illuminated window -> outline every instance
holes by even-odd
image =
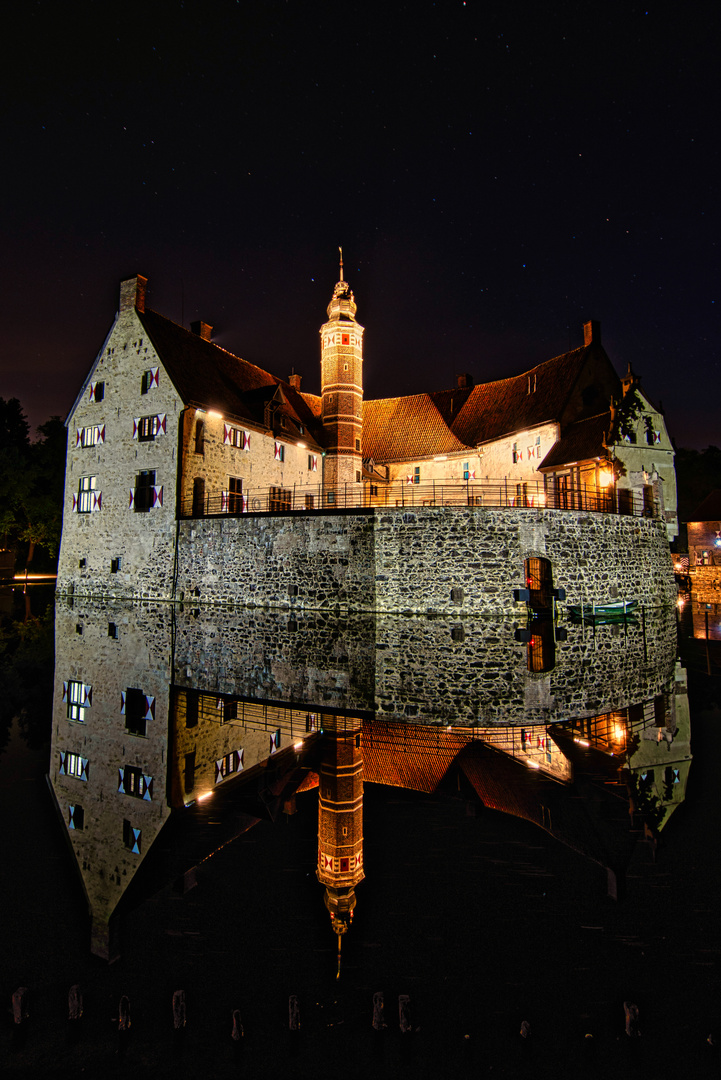
[[[86,782],[88,778],[88,768],[89,764],[88,760],[75,753],[69,752],[60,752],[59,756],[60,762],[59,771],[60,775],[64,775],[71,776]]]
[[[98,497],[96,493],[96,476],[85,476],[79,478],[78,493],[76,502],[77,512],[83,514],[92,512],[96,507],[99,508]]]
[[[243,770],[243,763],[244,749],[236,750],[225,755],[220,759],[216,760],[215,767],[215,783],[217,784],[227,777]]]
[[[157,415],[146,416],[136,419],[138,441],[150,441],[154,440],[161,429],[161,418]]]
[[[349,345],[350,343],[350,338],[349,334],[343,333],[341,336],[341,344],[344,345]]]
[[[225,445],[233,446],[240,449],[250,450],[250,432],[224,424],[224,441]]]
[[[104,444],[105,440],[105,424],[87,426],[76,430],[76,447],[86,448]]]

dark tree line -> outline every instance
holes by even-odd
[[[51,570],[56,564],[61,532],[67,431],[60,417],[54,416],[39,427],[37,440],[31,443],[29,425],[17,398],[7,400],[0,398],[0,547],[15,552],[20,568],[29,567],[37,557],[41,569]]]

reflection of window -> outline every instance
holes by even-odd
[[[77,680],[69,680],[65,686],[65,696],[67,703],[67,713],[68,719],[80,722],[85,722],[87,709],[91,706],[92,700],[92,687]]]
[[[119,769],[119,783],[118,792],[133,797],[148,801],[152,800],[153,777],[143,774],[141,768],[129,766]]]
[[[219,783],[228,776],[240,771],[242,771],[244,750],[233,751],[225,755],[220,759],[216,760],[215,767],[215,784]]]
[[[123,820],[123,840],[125,847],[133,853],[140,854],[141,830],[134,828],[128,820]]]
[[[126,730],[133,735],[146,736],[146,723],[148,718],[152,718],[154,705],[154,698],[146,696],[141,689],[133,688],[127,688],[122,697]]]
[[[65,775],[74,777],[83,781],[87,781],[88,767],[89,763],[88,760],[73,752],[60,752],[59,756],[60,760],[60,764],[59,771],[60,775]]]

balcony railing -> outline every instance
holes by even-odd
[[[504,480],[467,481],[432,481],[417,484],[398,481],[387,484],[345,484],[330,488],[318,485],[260,488],[247,487],[242,493],[230,492],[209,493],[182,500],[180,508],[181,519],[223,516],[237,517],[247,514],[319,511],[336,512],[359,508],[401,508],[409,510],[427,507],[482,508],[547,508],[653,517],[658,515],[657,505],[645,493],[614,487],[599,489],[583,486],[560,491],[554,488],[544,489],[543,482],[530,481],[519,484]]]

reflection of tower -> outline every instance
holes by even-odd
[[[322,419],[328,438],[328,447],[325,461],[324,480],[327,491],[326,502],[332,502],[341,495],[332,490],[342,485],[343,495],[350,494],[345,485],[360,484],[362,477],[362,412],[363,398],[362,363],[363,327],[355,321],[356,306],[353,293],[343,278],[343,265],[341,252],[340,279],[335,286],[332,299],[327,309],[328,320],[321,328],[321,375]]]
[[[340,937],[349,927],[356,902],[355,887],[363,878],[363,763],[360,745],[361,722],[353,719],[325,717],[324,722],[324,744],[319,776],[318,879],[326,887],[325,903],[330,913],[333,930],[337,935],[340,950]]]

